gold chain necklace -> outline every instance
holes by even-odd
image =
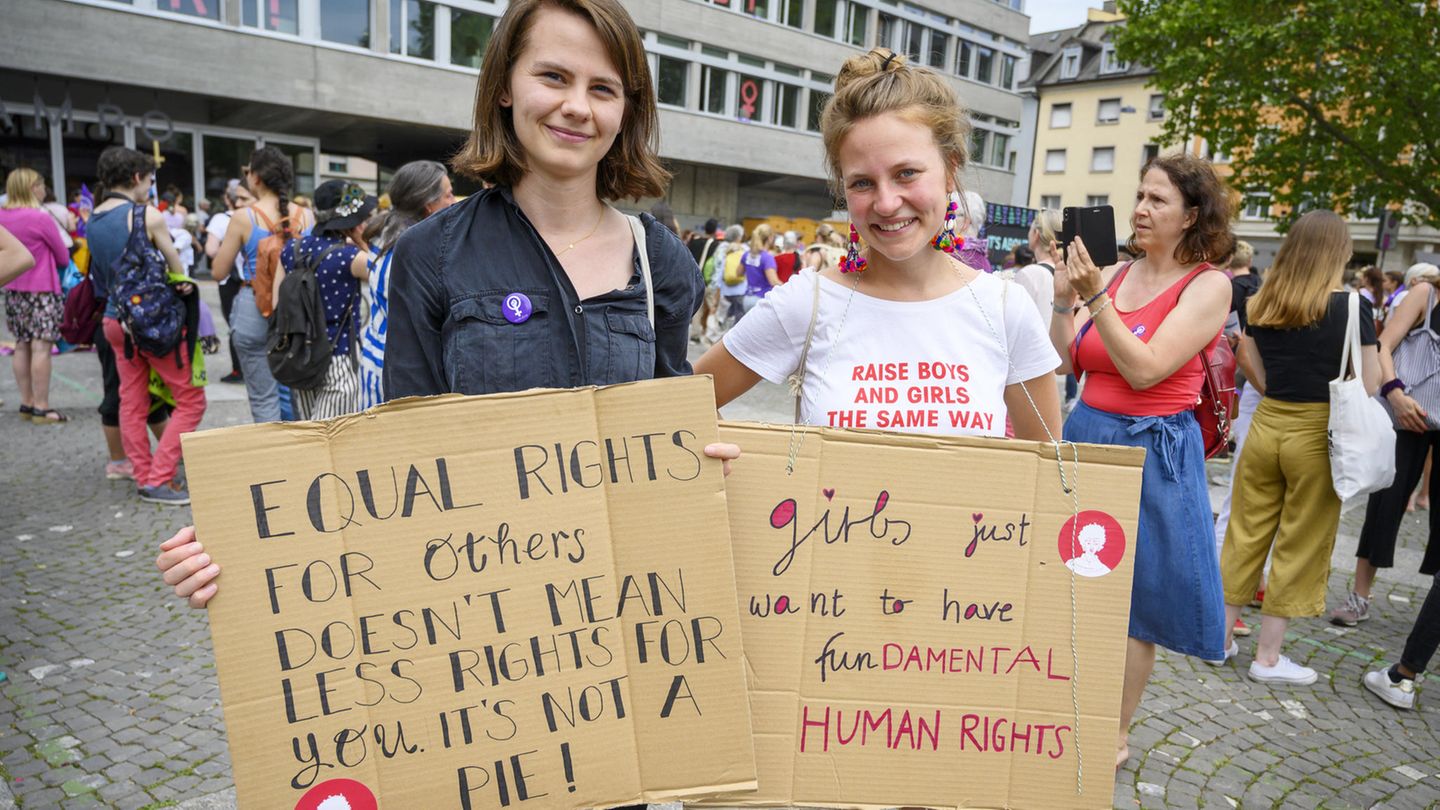
[[[559,251],[555,254],[557,258],[568,252],[584,241],[588,239],[596,233],[602,221],[608,207],[603,205],[600,214],[591,230],[583,237],[568,244],[564,249]]]

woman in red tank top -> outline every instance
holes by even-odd
[[[1186,153],[1155,158],[1143,170],[1131,222],[1134,233],[1128,246],[1141,259],[1102,270],[1094,265],[1079,238],[1071,247],[1067,261],[1057,265],[1051,338],[1066,363],[1059,371],[1086,375],[1081,400],[1065,424],[1065,440],[1146,447],[1137,538],[1117,768],[1128,759],[1127,732],[1155,663],[1155,644],[1208,660],[1225,660],[1224,611],[1205,472],[1203,442],[1193,412],[1203,380],[1200,354],[1218,340],[1228,311],[1231,292],[1228,278],[1208,265],[1226,257],[1233,247],[1230,198],[1209,163]]]

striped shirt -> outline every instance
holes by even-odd
[[[368,321],[361,335],[360,370],[362,409],[372,407],[385,401],[382,375],[384,363],[388,314],[388,280],[393,250],[378,255],[372,254],[369,264],[370,309]]]

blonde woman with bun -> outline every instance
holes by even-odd
[[[727,404],[763,379],[781,383],[798,368],[813,312],[817,313],[800,394],[802,422],[815,425],[876,428],[939,434],[1004,435],[1007,413],[1019,438],[1042,440],[1060,431],[1059,401],[1052,375],[1060,362],[1034,305],[1016,289],[1006,294],[1005,281],[965,265],[953,255],[961,237],[956,233],[970,133],[969,117],[945,79],[883,48],[846,60],[821,120],[827,163],[836,197],[844,197],[852,222],[851,246],[840,267],[804,271],[773,291],[696,363],[696,373],[714,375],[718,405]],[[899,372],[887,384],[903,388],[920,384],[916,368],[921,361],[941,361],[957,375],[944,384],[953,401],[917,411],[922,419],[896,421],[894,407],[866,403],[859,397],[870,369],[887,367]]]

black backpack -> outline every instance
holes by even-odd
[[[150,242],[145,225],[146,205],[135,204],[133,210],[132,227],[124,250],[113,265],[114,282],[109,299],[115,307],[126,337],[125,357],[132,357],[136,348],[152,356],[158,357],[176,351],[177,366],[181,365],[180,346],[186,322],[186,307],[168,281],[168,263],[161,251]]]
[[[331,362],[333,343],[327,329],[324,306],[315,270],[330,253],[342,247],[343,243],[329,247],[310,262],[295,261],[280,286],[267,330],[267,362],[276,381],[293,388],[312,389],[322,386]],[[352,296],[335,336],[336,341],[351,319]]]

